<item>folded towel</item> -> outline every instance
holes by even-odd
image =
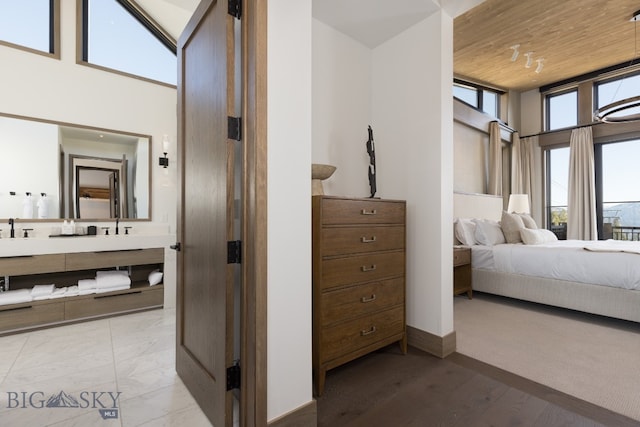
[[[128,271],[126,270],[102,270],[96,272],[96,278],[103,277],[101,276],[118,275],[123,275],[128,277]]]
[[[72,285],[74,286],[69,286],[66,291],[65,296],[75,296],[79,295],[79,287],[76,285]]]
[[[120,285],[122,286],[118,286],[106,288],[98,288],[96,291],[96,293],[102,293],[115,291],[122,290],[130,289],[130,285]]]
[[[46,296],[50,295],[53,291],[56,285],[52,284],[47,284],[49,285],[37,285],[32,288],[31,292],[31,296],[35,298],[41,296]]]
[[[67,287],[62,287],[64,288],[56,288],[53,292],[49,297],[49,299],[52,299],[64,297],[66,296]]]
[[[95,279],[80,279],[82,280],[78,280],[78,288],[80,292],[88,290],[95,290],[97,286],[97,280]]]
[[[14,304],[32,301],[31,290],[29,289],[18,289],[2,292],[0,292],[0,305]]]
[[[96,277],[97,285],[97,289],[113,288],[115,287],[128,286],[132,283],[128,275],[116,274],[109,274],[107,275],[101,275]]]
[[[92,289],[79,290],[78,295],[87,295],[96,293],[97,289],[95,288],[90,288]]]

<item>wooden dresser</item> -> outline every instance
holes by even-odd
[[[402,201],[374,199],[358,199],[327,196],[312,196],[313,268],[313,364],[315,391],[317,397],[323,393],[326,371],[394,342],[398,341],[403,352],[407,351],[405,311],[405,231],[406,203]]]

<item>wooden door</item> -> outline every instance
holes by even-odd
[[[234,64],[234,18],[227,14],[227,0],[203,0],[182,35],[178,44],[178,103],[179,175],[178,240],[180,244],[177,261],[177,323],[176,368],[180,377],[211,422],[217,427],[232,425],[232,391],[227,391],[226,371],[233,363],[233,266],[227,263],[227,242],[232,240],[233,222],[234,143],[228,140],[227,116],[233,116]]]

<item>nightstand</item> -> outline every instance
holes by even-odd
[[[453,254],[454,280],[454,288],[453,292],[455,296],[466,292],[469,299],[472,299],[472,283],[471,260],[471,249],[468,247],[454,247]]]

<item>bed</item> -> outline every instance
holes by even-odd
[[[632,321],[640,322],[640,252],[640,243],[620,242],[560,241],[533,245],[511,243],[471,246],[473,290],[539,303]],[[500,219],[504,202],[501,197],[473,194],[455,193],[454,198],[454,217],[459,218],[478,218],[496,221]]]

